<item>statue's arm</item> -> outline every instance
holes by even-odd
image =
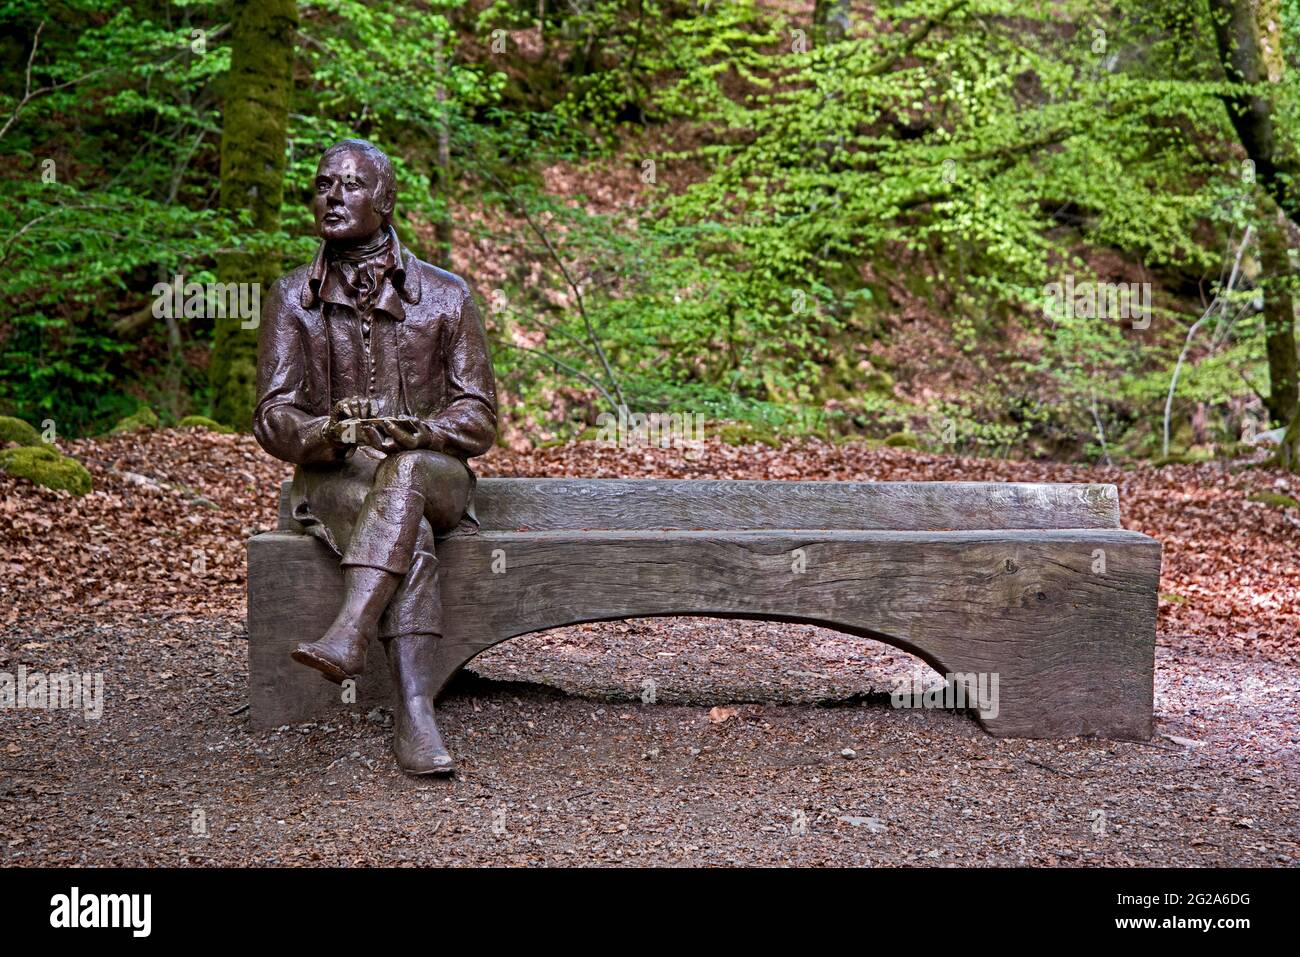
[[[331,441],[324,432],[330,416],[312,413],[305,394],[305,351],[300,328],[291,305],[293,293],[283,276],[273,284],[263,304],[259,334],[257,381],[258,400],[253,419],[253,433],[266,452],[284,461],[299,464],[334,461],[344,453],[345,448]]]
[[[436,449],[462,455],[467,458],[483,454],[490,449],[496,437],[497,409],[493,369],[484,326],[468,286],[461,283],[462,304],[446,340],[444,362],[448,391],[448,403],[440,414],[423,422],[429,437],[428,445]]]

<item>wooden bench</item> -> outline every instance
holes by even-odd
[[[708,616],[808,623],[891,644],[919,657],[939,672],[998,675],[998,714],[975,718],[993,735],[1044,738],[1085,735],[1144,740],[1152,734],[1154,646],[1161,547],[1155,539],[1120,528],[1118,493],[1113,485],[526,479],[483,479],[478,485],[479,534],[449,538],[438,545],[446,628],[436,666],[440,689],[477,653],[512,637],[576,623],[653,616]],[[342,582],[337,560],[321,542],[301,532],[285,510],[285,485],[279,530],[254,536],[248,544],[251,720],[262,728],[318,719],[343,706],[339,688],[289,659],[295,643],[322,634],[338,609]],[[387,669],[376,641],[354,708],[387,701]]]

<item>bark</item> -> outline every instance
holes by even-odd
[[[1274,103],[1268,84],[1280,83],[1284,64],[1281,47],[1281,21],[1279,0],[1209,0],[1218,48],[1228,79],[1252,87],[1224,98],[1230,119],[1247,154],[1254,163],[1259,181],[1293,222],[1300,224],[1300,194],[1283,180],[1284,175],[1293,183],[1300,183],[1300,158],[1278,149]]]
[[[233,28],[231,65],[226,93],[221,148],[221,206],[233,213],[248,211],[255,229],[264,232],[278,229],[286,161],[288,109],[292,87],[293,39],[299,18],[294,0],[234,0],[232,14]],[[245,431],[251,427],[256,375],[257,331],[235,315],[216,318],[210,375],[214,419]],[[227,254],[218,258],[218,275],[221,282],[260,282],[263,298],[279,271],[280,264],[249,254]]]
[[[1261,264],[1266,288],[1265,307],[1266,348],[1270,375],[1270,389],[1266,404],[1273,420],[1288,425],[1287,441],[1278,457],[1289,469],[1300,468],[1296,454],[1298,383],[1293,298],[1286,283],[1291,271],[1287,247],[1289,235],[1284,217],[1300,224],[1300,194],[1292,184],[1300,182],[1300,158],[1279,146],[1275,120],[1276,108],[1273,91],[1283,78],[1281,0],[1209,0],[1216,40],[1227,78],[1243,88],[1224,97],[1231,123],[1255,169],[1256,177],[1278,207],[1278,215],[1268,214],[1260,235]]]
[[[447,103],[448,99],[446,81],[448,66],[444,46],[440,39],[435,66],[437,79],[436,100],[439,106],[439,117],[437,133],[436,169],[433,179],[435,191],[442,200],[444,211],[435,224],[435,241],[437,249],[437,264],[443,268],[450,270],[452,266],[451,252],[454,232],[450,206],[451,198],[450,130]],[[539,14],[544,15],[544,5],[539,3]]]
[[[1300,472],[1300,416],[1296,416],[1291,421],[1284,436],[1280,448],[1272,463],[1293,472]]]
[[[1294,421],[1300,402],[1300,382],[1298,378],[1293,297],[1287,284],[1291,271],[1286,220],[1279,212],[1272,216],[1260,233],[1260,262],[1265,283],[1264,312],[1267,360],[1270,380],[1270,391],[1265,403],[1273,421],[1280,426]]]
[[[844,38],[848,31],[850,24],[849,18],[851,3],[847,0],[816,0],[813,15],[813,35],[815,44],[834,43]]]

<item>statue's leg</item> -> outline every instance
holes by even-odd
[[[469,484],[468,473],[461,461],[440,453],[423,451],[389,456],[375,478],[391,486],[415,489],[425,500],[425,512],[419,527],[412,561],[380,622],[379,637],[384,641],[395,690],[393,750],[399,767],[411,774],[445,775],[454,772],[453,762],[440,735],[434,712],[434,652],[442,634],[442,614],[434,533],[454,527],[464,513]]]
[[[397,483],[383,465],[377,470],[371,487],[361,505],[341,562],[344,569],[344,601],[334,621],[321,639],[300,645],[291,656],[338,683],[363,673],[368,643],[377,635],[379,620],[412,563],[426,501],[418,491]]]
[[[442,631],[438,569],[433,530],[429,521],[425,518],[421,523],[412,563],[380,620],[379,637],[384,643],[394,686],[394,728],[393,749],[399,766],[409,774],[449,774],[454,770],[452,760],[442,740],[433,713],[433,652]]]

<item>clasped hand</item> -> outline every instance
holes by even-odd
[[[386,453],[432,447],[432,434],[424,423],[390,417],[380,417],[377,403],[373,399],[356,396],[340,400],[332,407],[325,434],[337,445],[365,445]]]

